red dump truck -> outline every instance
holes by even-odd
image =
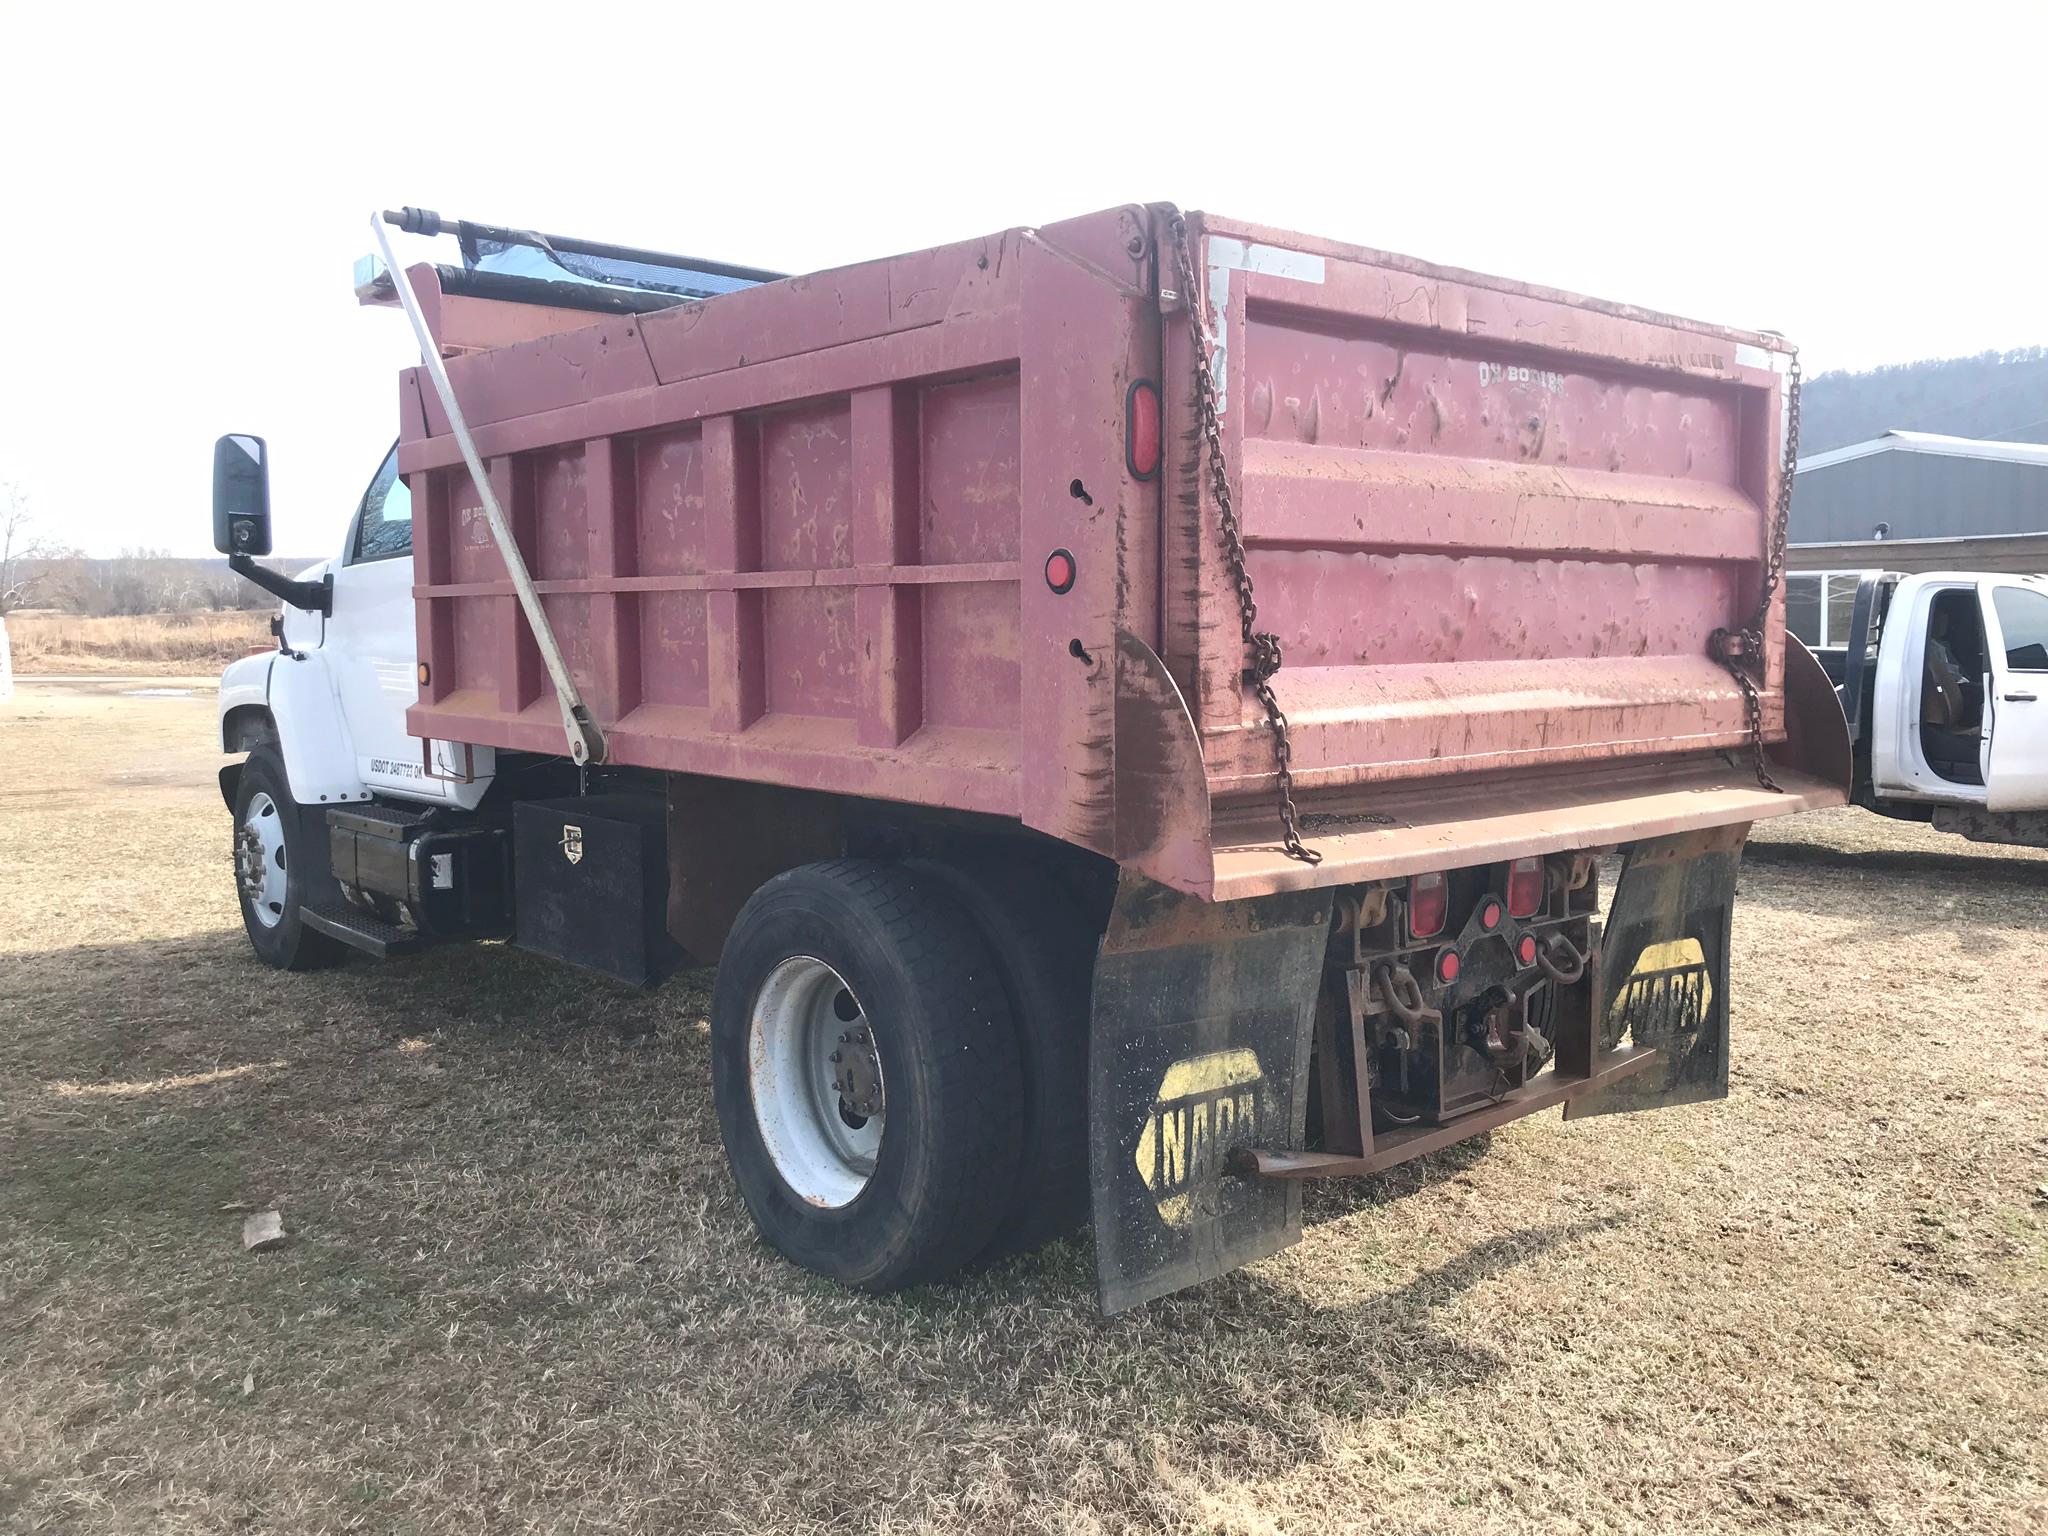
[[[1725,1094],[1735,865],[1753,820],[1845,801],[1850,755],[1840,707],[1819,665],[1785,630],[1779,580],[1798,372],[1785,342],[1162,205],[1133,206],[797,277],[404,212],[386,222],[456,239],[462,263],[367,270],[363,298],[406,306],[429,347],[398,381],[398,445],[363,495],[336,559],[291,582],[270,576],[266,449],[239,434],[216,446],[216,541],[284,600],[278,651],[229,669],[220,712],[239,892],[253,947],[275,966],[494,937],[644,986],[689,961],[716,965],[712,1088],[735,1181],[764,1237],[796,1263],[865,1289],[924,1282],[1092,1221],[1103,1305],[1116,1310],[1272,1253],[1299,1238],[1301,1179],[1371,1173],[1552,1105],[1572,1116]],[[1602,921],[1595,856],[1627,853]]]

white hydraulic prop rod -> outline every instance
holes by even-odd
[[[563,657],[506,516],[496,496],[406,272],[395,257],[384,228],[383,215],[372,212],[372,230],[402,306],[417,337],[423,359],[479,495],[485,516],[557,695],[570,756],[580,767],[605,762],[605,737],[584,702]]]

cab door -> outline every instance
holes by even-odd
[[[1980,589],[1990,679],[1986,695],[1987,733],[1981,750],[1987,809],[1994,811],[2048,810],[2048,591],[2039,578],[1983,580]]]
[[[409,486],[398,474],[395,445],[365,490],[334,577],[332,614],[327,623],[325,642],[359,776],[371,789],[416,798],[439,798],[442,786],[425,775],[419,740],[407,734],[405,714],[417,697],[417,649],[413,599],[412,510]]]
[[[1869,729],[1873,788],[1878,796],[1933,803],[1982,802],[1983,788],[1941,775],[1929,762],[1922,745],[1922,708],[1930,624],[1937,600],[1967,602],[1980,583],[1964,574],[1925,574],[1904,577],[1894,590],[1881,631]]]

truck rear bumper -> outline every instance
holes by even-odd
[[[1563,1105],[1612,1086],[1653,1066],[1659,1053],[1648,1047],[1623,1047],[1596,1061],[1588,1073],[1573,1075],[1554,1070],[1503,1096],[1496,1104],[1443,1125],[1421,1126],[1375,1137],[1372,1151],[1366,1155],[1245,1148],[1233,1158],[1233,1171],[1283,1179],[1371,1175],[1501,1127],[1534,1112]]]
[[[1212,900],[1225,901],[1630,842],[1845,804],[1846,788],[1806,773],[1773,766],[1781,794],[1761,788],[1749,764],[1718,757],[1687,764],[1649,762],[1632,768],[1451,787],[1441,783],[1375,792],[1350,805],[1304,805],[1304,833],[1324,860],[1315,867],[1288,858],[1265,823],[1235,824],[1218,819]]]

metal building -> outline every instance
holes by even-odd
[[[1804,457],[1797,466],[1790,525],[1789,570],[1802,576],[1787,583],[1790,627],[1810,644],[1840,643],[1858,571],[1879,568],[1910,573],[1940,570],[1985,570],[2023,573],[2048,572],[2048,445],[1963,438],[1895,429],[1878,438]]]
[[[1971,439],[1895,429],[1875,439],[1804,457],[1797,466],[1790,539],[1794,544],[1961,537],[2048,532],[2048,445]]]

